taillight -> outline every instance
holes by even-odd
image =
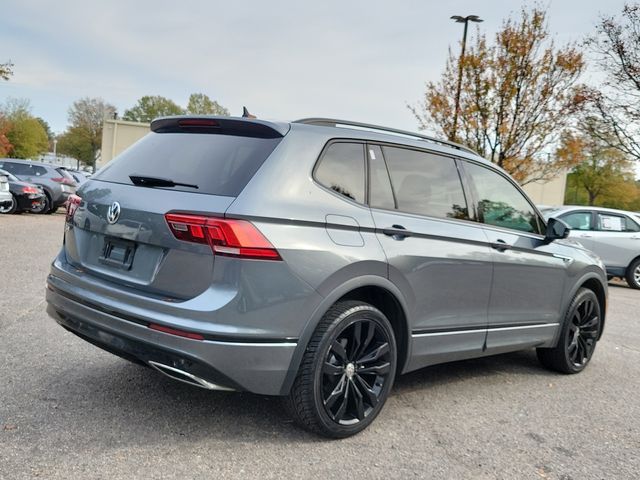
[[[70,223],[71,222],[76,211],[79,205],[81,204],[82,198],[77,195],[73,194],[68,197],[66,204],[66,222]]]
[[[209,244],[215,254],[243,258],[270,260],[281,260],[279,253],[257,228],[250,222],[243,220],[219,218],[185,214],[169,214],[164,215],[172,232],[177,239],[195,243]]]
[[[50,179],[55,182],[70,186],[75,186],[75,183],[72,181],[64,177],[56,177],[54,178]]]
[[[26,187],[22,187],[22,192],[25,194],[36,194],[40,192],[40,191],[37,187],[33,186],[24,186]]]

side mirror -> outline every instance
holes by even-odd
[[[545,237],[545,241],[549,243],[555,240],[567,238],[570,232],[570,227],[564,221],[554,218],[550,218],[547,223],[547,227]]]

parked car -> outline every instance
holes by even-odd
[[[0,168],[11,173],[20,180],[38,185],[42,187],[45,194],[45,204],[42,213],[54,213],[58,208],[66,203],[68,197],[76,192],[76,183],[63,167],[49,164],[16,159],[0,158]]]
[[[570,237],[581,243],[584,247],[596,253],[604,262],[609,278],[618,277],[626,279],[629,286],[635,289],[640,289],[640,218],[633,212],[598,207],[578,206],[565,206],[544,214],[548,217],[552,216],[563,220],[572,228]]]
[[[45,206],[45,197],[44,192],[40,186],[21,181],[9,172],[0,169],[0,175],[4,175],[8,178],[10,192],[12,196],[12,205],[4,209],[0,209],[0,213],[12,214],[27,211],[34,213],[41,213]]]
[[[237,117],[168,117],[151,122],[151,133],[100,170],[70,200],[62,250],[53,263],[47,282],[47,311],[61,326],[107,351],[150,366],[176,380],[211,390],[244,390],[261,394],[286,396],[294,418],[307,429],[331,437],[345,437],[361,431],[379,415],[397,375],[439,363],[536,347],[542,365],[564,373],[578,373],[587,366],[605,325],[607,283],[604,267],[595,255],[574,242],[563,241],[570,231],[560,219],[546,222],[518,185],[503,171],[462,146],[418,134],[351,122],[313,118],[284,124]]]
[[[13,202],[13,198],[10,192],[9,186],[9,182],[7,176],[0,173],[0,213],[10,208]]]
[[[91,175],[87,173],[82,171],[70,169],[66,169],[67,172],[71,175],[78,186],[82,185],[90,176]]]

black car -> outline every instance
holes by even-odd
[[[12,197],[12,201],[11,205],[0,209],[0,213],[9,214],[27,211],[34,213],[41,213],[45,206],[45,195],[43,190],[40,186],[26,182],[21,181],[11,173],[0,169],[0,175],[7,176],[9,183],[9,190]]]

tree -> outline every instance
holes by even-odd
[[[2,150],[2,155],[9,155],[16,158],[35,158],[48,150],[48,141],[47,134],[40,121],[31,115],[31,108],[28,100],[24,99],[20,99],[10,98],[2,107],[0,115],[2,119],[0,127],[0,147]]]
[[[640,4],[626,4],[623,9],[621,17],[602,16],[596,28],[596,33],[587,39],[586,44],[595,56],[596,64],[605,77],[599,89],[586,87],[579,92],[577,98],[580,102],[590,134],[636,160],[640,160]]]
[[[7,134],[11,128],[11,124],[7,117],[0,111],[0,158],[5,157],[9,154],[13,147],[13,146],[9,140],[8,141]]]
[[[199,93],[195,93],[190,95],[187,107],[186,112],[190,114],[207,114],[225,116],[229,116],[230,114],[228,110],[215,101],[210,99],[206,94]]]
[[[58,147],[59,152],[73,157],[90,166],[94,166],[96,155],[101,147],[103,126],[105,118],[113,118],[116,114],[116,108],[100,98],[91,98],[85,97],[74,102],[68,111],[69,127],[59,140]]]
[[[566,197],[566,203],[585,203],[589,205],[612,206],[623,208],[630,206],[636,198],[638,194],[633,175],[632,163],[626,155],[618,149],[611,147],[607,143],[586,133],[579,134],[565,133],[557,152],[557,156],[561,158],[569,158],[571,162],[576,164],[568,178]]]
[[[8,81],[9,79],[13,74],[13,66],[14,66],[10,61],[5,63],[0,64],[0,79]]]
[[[70,127],[61,135],[57,139],[57,150],[60,154],[69,156],[87,165],[93,165],[95,158],[95,152],[92,147],[91,142],[88,141],[84,130],[76,127]]]
[[[570,166],[561,159],[547,154],[562,130],[570,124],[575,100],[573,89],[585,65],[581,53],[573,44],[556,48],[547,28],[545,12],[537,8],[530,11],[523,8],[519,20],[507,19],[495,36],[493,44],[489,44],[485,36],[478,34],[475,43],[467,50],[462,65],[463,79],[460,99],[459,122],[456,138],[452,139],[455,95],[458,76],[459,59],[450,52],[443,74],[438,82],[428,82],[424,102],[415,107],[409,107],[418,119],[420,129],[435,129],[448,138],[460,142],[474,149],[481,155],[502,167],[523,184],[541,180],[549,180]]]
[[[125,110],[123,117],[124,120],[147,123],[158,117],[184,114],[185,112],[181,107],[171,100],[161,96],[143,96],[138,101],[135,106],[130,109]]]
[[[6,136],[12,147],[9,153],[12,157],[26,159],[35,158],[48,150],[48,139],[45,130],[37,119],[31,116],[26,115],[22,115],[14,118],[10,118],[11,126]]]

